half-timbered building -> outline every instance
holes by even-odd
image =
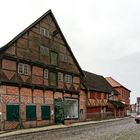
[[[70,123],[86,119],[85,118],[85,107],[84,105],[86,101],[85,93],[80,93],[81,77],[84,75],[66,40],[51,10],[47,12],[19,34],[12,40],[4,46],[0,48],[0,118],[1,130],[13,129],[18,128],[25,128],[43,126],[54,124],[65,123]]]
[[[87,101],[86,105],[87,109],[87,119],[91,119],[95,120],[100,119],[105,119],[110,117],[114,117],[114,110],[110,110],[108,104],[109,106],[109,101],[111,97],[113,101],[114,100],[116,99],[118,94],[111,86],[106,80],[103,76],[92,73],[91,72],[83,71],[85,75],[85,76],[83,80],[83,84],[85,85],[86,89],[85,91],[87,95]],[[111,106],[115,106],[113,105],[111,104]]]

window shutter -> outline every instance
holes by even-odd
[[[42,120],[45,120],[50,119],[50,106],[43,105],[42,107],[41,105],[41,108]]]
[[[6,108],[7,121],[18,121],[19,119],[19,105],[7,105]]]
[[[36,106],[34,105],[27,105],[26,108],[26,119],[30,121],[36,120]]]

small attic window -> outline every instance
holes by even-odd
[[[16,42],[11,45],[15,47],[16,47]]]
[[[27,39],[28,37],[28,33],[26,33],[22,36]]]
[[[41,27],[40,28],[40,34],[44,36],[49,37],[49,30],[45,28]]]

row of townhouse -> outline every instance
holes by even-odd
[[[130,91],[122,86],[119,86],[124,90],[120,90],[120,88],[111,86],[104,77],[92,73],[86,72],[81,69],[68,44],[51,10],[50,10],[43,15],[18,35],[6,45],[0,48],[0,130],[6,130],[20,128],[24,128],[44,126],[63,123],[63,124],[67,124],[75,122],[84,121],[87,119],[93,119],[107,116],[100,116],[106,112],[112,113],[116,116],[124,116],[124,108],[128,105],[129,107],[129,97]],[[124,99],[122,104],[119,98]]]

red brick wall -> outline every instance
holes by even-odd
[[[80,93],[80,98],[79,102],[80,106],[80,114],[79,118],[80,116],[80,121],[82,121],[86,120],[86,110],[87,112],[86,108],[87,96],[85,91],[81,90]]]
[[[0,86],[0,97],[1,99],[0,112],[2,112],[2,119],[3,121],[2,126],[1,128],[6,130],[10,129],[14,129],[21,126],[19,123],[20,122],[10,122],[5,120],[7,120],[6,115],[6,105],[9,104],[19,104],[20,102],[20,115],[22,122],[23,127],[26,128],[31,127],[42,126],[52,124],[54,123],[54,115],[51,115],[51,116],[50,120],[41,120],[41,105],[46,104],[50,106],[52,112],[53,111],[54,113],[53,97],[53,93],[52,91],[48,91],[46,90],[43,94],[43,91],[41,90],[36,89],[32,91],[30,88],[23,88],[19,89],[18,87],[10,86]],[[35,121],[26,121],[26,105],[28,104],[35,104],[36,106],[37,116],[37,120]]]
[[[34,66],[32,68],[32,74],[35,75],[43,77],[43,68],[38,67]]]
[[[94,113],[101,112],[101,107],[88,107],[87,109],[87,113]]]
[[[119,97],[118,98],[119,100],[124,102],[128,105],[130,105],[130,98],[129,100],[130,96],[130,92],[124,88],[122,87],[118,87],[120,88],[114,88],[121,94],[117,96]]]
[[[16,62],[14,61],[3,59],[2,62],[2,68],[5,69],[16,71]]]

